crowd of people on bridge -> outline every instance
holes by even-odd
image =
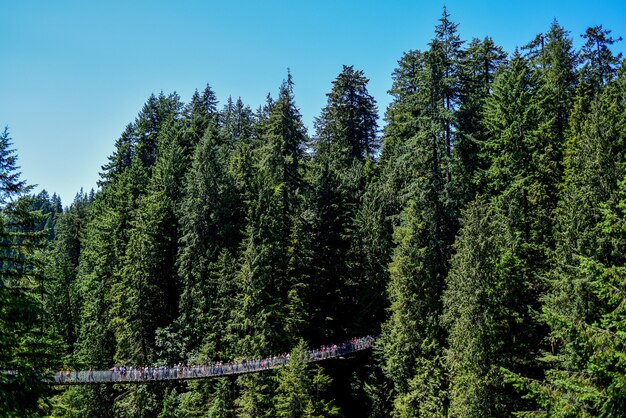
[[[81,384],[111,382],[140,382],[144,381],[192,379],[245,373],[285,366],[290,360],[290,353],[284,353],[260,358],[225,362],[221,361],[192,365],[179,364],[172,366],[159,365],[138,367],[115,366],[108,370],[95,370],[91,368],[87,370],[79,371],[62,370],[55,375],[55,383],[62,384]],[[371,347],[374,341],[373,337],[367,336],[350,340],[340,344],[324,345],[317,349],[307,350],[307,361],[317,361],[340,356]]]

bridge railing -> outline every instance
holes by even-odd
[[[55,374],[53,384],[64,385],[110,383],[137,383],[176,380],[188,380],[255,372],[283,367],[290,362],[290,353],[248,360],[210,363],[197,365],[155,366],[119,368],[115,367],[108,370],[92,370],[60,371]],[[307,350],[307,361],[315,362],[338,357],[370,348],[373,344],[375,339],[368,336],[329,346],[324,346],[314,350]]]

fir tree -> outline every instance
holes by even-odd
[[[191,100],[184,108],[182,112],[185,119],[186,130],[182,138],[181,145],[186,155],[192,155],[196,146],[201,140],[210,126],[216,126],[218,123],[219,115],[217,109],[218,101],[215,94],[209,85],[207,84],[201,95],[196,89],[194,92]]]
[[[306,234],[301,241],[307,242],[309,257],[306,262],[310,267],[311,282],[307,289],[311,328],[319,328],[311,336],[311,342],[323,337],[343,338],[350,334],[348,330],[361,309],[350,309],[350,307],[364,306],[361,286],[369,289],[370,281],[352,279],[361,276],[362,269],[359,265],[359,248],[353,240],[353,220],[365,187],[364,166],[371,163],[373,152],[378,149],[376,103],[367,90],[367,80],[361,71],[356,71],[351,67],[345,66],[333,83],[332,91],[327,94],[328,101],[316,123],[316,136],[313,143],[316,151],[310,165],[310,184],[305,205],[308,209],[307,213]]]
[[[46,297],[44,301],[45,309],[54,325],[55,330],[61,337],[65,345],[67,355],[73,353],[78,334],[79,324],[79,313],[82,302],[82,297],[77,285],[77,277],[79,260],[81,252],[81,242],[91,203],[90,197],[81,190],[76,196],[74,201],[66,211],[59,215],[55,227],[55,239],[48,253],[48,262],[45,268],[46,286]]]
[[[459,107],[456,116],[456,131],[453,167],[453,180],[451,194],[457,201],[457,207],[461,208],[472,199],[479,190],[480,173],[487,168],[489,162],[481,153],[481,143],[487,139],[487,133],[482,122],[484,104],[486,99],[492,91],[492,84],[497,72],[506,62],[506,53],[488,37],[483,40],[474,39],[463,53],[460,64],[459,83]]]
[[[604,30],[600,24],[599,26],[590,27],[581,36],[585,41],[580,53],[580,57],[583,62],[581,70],[582,81],[588,84],[592,90],[596,92],[609,81],[613,79],[617,72],[617,68],[621,60],[621,54],[614,55],[610,49],[611,45],[622,40],[621,36],[615,40],[611,35],[611,30]]]
[[[444,333],[439,320],[442,308],[441,300],[451,247],[456,228],[456,202],[450,198],[449,190],[452,172],[452,151],[454,147],[454,117],[458,104],[459,63],[461,42],[456,32],[456,24],[451,22],[445,9],[435,32],[435,37],[425,55],[423,70],[418,73],[418,89],[409,95],[406,100],[414,100],[419,110],[413,118],[414,134],[402,143],[401,153],[396,154],[396,165],[404,172],[391,168],[390,194],[398,186],[403,187],[397,191],[408,203],[401,213],[400,222],[394,231],[396,246],[390,268],[390,278],[387,288],[390,303],[388,320],[383,326],[382,341],[385,358],[384,371],[393,383],[395,391],[394,412],[397,416],[425,415],[432,416],[445,415],[446,403],[445,393],[446,383],[442,368]],[[399,182],[393,181],[393,177],[400,178]]]
[[[55,360],[55,342],[46,334],[47,322],[42,307],[42,298],[40,294],[41,262],[37,254],[44,244],[45,231],[32,231],[42,218],[28,209],[34,203],[29,199],[23,197],[33,188],[21,179],[17,159],[7,127],[0,134],[0,244],[2,249],[0,253],[0,370],[0,411],[8,416],[35,416],[43,406],[43,397],[48,391],[45,380],[49,377],[45,369],[59,365]]]
[[[274,401],[277,417],[288,418],[306,417],[310,418],[340,416],[340,411],[331,401],[327,401],[323,397],[331,381],[323,372],[320,367],[307,364],[307,355],[305,343],[301,340],[294,348],[290,354],[290,361],[285,367],[280,369],[276,377],[278,384]]]
[[[177,315],[178,307],[175,265],[178,237],[176,209],[182,197],[182,189],[179,179],[183,178],[186,170],[183,150],[180,141],[180,129],[175,121],[165,122],[159,134],[159,156],[155,164],[145,195],[139,198],[129,226],[129,238],[120,279],[111,289],[113,303],[111,308],[114,319],[112,325],[115,330],[118,347],[116,351],[116,359],[119,363],[144,364],[154,361],[155,333],[157,329],[170,323]]]
[[[363,71],[356,70],[351,66],[344,66],[342,71],[334,81],[332,91],[327,94],[328,101],[319,118],[316,119],[317,140],[315,144],[318,153],[324,153],[331,156],[331,160],[346,167],[351,166],[353,160],[363,161],[367,158],[372,158],[378,149],[376,103],[374,99],[367,91],[367,84],[369,80],[365,77]]]
[[[182,283],[180,302],[180,325],[185,331],[190,342],[182,354],[187,356],[198,351],[202,343],[219,337],[212,328],[216,325],[214,310],[221,302],[215,297],[218,287],[218,282],[214,280],[215,274],[214,269],[222,250],[236,251],[242,232],[239,218],[241,214],[233,179],[228,171],[228,146],[221,145],[216,126],[211,125],[196,149],[192,166],[188,174],[181,209],[181,227],[177,261],[178,274]]]
[[[523,355],[515,341],[517,337],[509,331],[518,327],[514,324],[524,316],[525,306],[518,306],[517,299],[524,286],[522,279],[520,261],[516,254],[515,238],[507,224],[506,218],[491,204],[480,198],[475,202],[470,204],[464,213],[463,226],[455,244],[456,253],[452,258],[444,298],[445,311],[444,322],[449,330],[446,366],[449,370],[450,388],[450,402],[449,417],[485,417],[508,416],[516,409],[516,400],[512,389],[505,386],[501,368],[515,368],[515,360]]]

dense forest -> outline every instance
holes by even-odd
[[[613,45],[620,40],[601,26],[587,28],[576,50],[571,34],[556,22],[524,46],[508,54],[489,37],[464,42],[445,8],[426,50],[409,50],[398,60],[389,92],[392,98],[381,123],[365,72],[345,65],[332,85],[311,133],[304,126],[293,94],[294,82],[289,71],[278,91],[256,110],[230,97],[222,106],[208,84],[184,104],[176,93],[151,95],[133,122],[129,123],[101,171],[97,191],[79,193],[65,209],[55,194],[35,193],[20,176],[9,130],[0,134],[0,414],[4,416],[105,417],[509,417],[622,417],[626,410],[626,66]],[[363,335],[377,336],[375,347],[352,358],[313,364],[295,361],[276,371],[188,382],[60,387],[45,384],[49,372],[130,365],[194,364],[294,352]]]

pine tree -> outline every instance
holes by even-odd
[[[178,306],[175,264],[177,250],[178,232],[177,206],[182,198],[182,188],[180,181],[186,172],[184,153],[181,143],[180,127],[176,121],[171,120],[164,123],[159,134],[159,155],[152,173],[145,195],[139,198],[129,226],[129,239],[123,263],[120,280],[111,287],[112,301],[111,313],[114,318],[111,325],[115,330],[117,344],[116,359],[120,364],[146,364],[155,360],[155,333],[157,329],[168,324],[177,316]]]
[[[460,64],[459,83],[459,107],[456,116],[456,131],[453,167],[453,180],[451,193],[456,201],[459,209],[472,200],[479,189],[479,181],[480,173],[487,168],[489,161],[485,159],[481,152],[480,144],[486,140],[487,134],[482,122],[484,103],[492,89],[492,84],[497,71],[506,63],[506,56],[501,47],[495,45],[491,38],[487,37],[483,40],[474,39],[463,53]]]
[[[454,135],[454,123],[455,117],[454,113],[458,106],[460,70],[461,47],[464,42],[460,40],[457,30],[457,24],[449,20],[450,15],[444,5],[442,16],[439,20],[439,24],[435,28],[435,38],[431,41],[427,57],[429,65],[432,94],[431,102],[433,106],[430,110],[434,122],[439,124],[444,135],[445,155],[446,159],[450,159],[455,140]],[[446,174],[449,182],[451,178],[451,173],[449,167]]]
[[[222,378],[218,381],[216,390],[212,399],[208,410],[206,414],[207,418],[231,418],[235,416],[232,401],[231,384],[228,378]]]
[[[441,300],[451,247],[456,228],[457,203],[450,193],[455,135],[454,120],[458,105],[458,87],[460,71],[461,42],[445,8],[435,31],[435,36],[424,56],[424,62],[413,84],[419,87],[405,97],[417,111],[403,117],[412,119],[413,135],[403,141],[394,141],[396,149],[402,151],[396,154],[394,168],[386,169],[391,174],[384,173],[387,193],[397,193],[404,201],[399,223],[394,232],[396,247],[389,268],[390,278],[387,288],[390,304],[388,321],[383,325],[382,342],[385,359],[383,369],[392,382],[395,390],[394,411],[395,416],[443,416],[446,412],[446,384],[442,365],[445,334],[440,322]]]
[[[299,215],[303,183],[302,170],[306,133],[293,97],[293,82],[290,73],[280,89],[278,100],[267,105],[267,118],[262,113],[259,127],[263,144],[257,151],[260,166],[254,178],[257,194],[249,204],[246,229],[241,251],[240,269],[237,276],[240,290],[230,325],[236,344],[236,354],[249,358],[284,351],[293,337],[301,332],[294,324],[300,323],[302,312],[299,301],[303,277],[301,269],[297,222],[293,221]],[[272,382],[263,376],[243,376],[238,379],[241,392],[236,401],[242,416],[264,416],[271,414],[270,393]]]
[[[555,20],[546,34],[540,34],[533,43],[529,44],[530,48],[539,48],[534,45],[540,43],[540,49],[529,56],[531,62],[535,67],[538,74],[540,86],[538,93],[542,98],[544,109],[553,117],[552,124],[552,133],[560,143],[565,143],[565,135],[569,122],[569,115],[573,105],[574,93],[577,85],[576,74],[576,68],[578,57],[573,49],[572,40],[566,30]],[[558,157],[562,160],[562,154]]]
[[[235,252],[242,236],[241,209],[233,178],[228,172],[228,146],[222,145],[215,125],[211,125],[196,149],[192,166],[188,174],[181,210],[181,221],[180,242],[177,259],[178,274],[181,279],[180,311],[181,315],[177,326],[183,328],[185,336],[179,336],[185,340],[189,339],[189,346],[184,347],[183,358],[199,350],[202,343],[212,339],[216,348],[220,346],[216,338],[222,338],[215,332],[216,320],[213,316],[214,310],[223,302],[216,299],[218,283],[215,279],[217,262],[222,251]]]
[[[247,252],[254,251],[248,255],[256,254],[252,268],[252,274],[256,276],[252,291],[261,295],[254,303],[259,304],[262,310],[259,314],[267,320],[267,328],[258,331],[268,333],[267,346],[270,350],[285,349],[284,309],[289,291],[297,288],[298,273],[292,271],[292,262],[297,256],[294,252],[294,219],[299,210],[303,182],[301,168],[304,156],[303,149],[306,138],[300,115],[293,98],[293,82],[290,74],[281,87],[278,99],[272,106],[268,119],[265,123],[263,134],[264,146],[259,150],[261,167],[258,181],[262,184],[256,201],[251,209],[247,238]]]
[[[623,71],[591,100],[587,115],[572,115],[569,140],[565,163],[566,171],[565,183],[557,214],[555,262],[549,277],[549,291],[544,299],[544,317],[550,328],[549,349],[541,359],[549,365],[544,390],[539,390],[536,385],[525,386],[532,391],[543,392],[539,397],[543,405],[556,416],[587,416],[601,415],[595,386],[597,381],[589,367],[593,363],[598,341],[591,337],[594,327],[603,326],[604,315],[611,310],[611,299],[603,288],[609,278],[602,273],[605,268],[609,270],[621,263],[614,238],[603,223],[607,215],[605,205],[610,204],[617,208],[619,199],[617,185],[623,171],[624,148],[622,142],[625,111],[622,100],[625,90]],[[604,340],[601,352],[610,353],[612,344]],[[615,216],[619,216],[619,210],[613,209]]]
[[[552,288],[547,301],[550,310],[559,316],[563,315],[571,320],[593,321],[595,317],[594,300],[588,281],[577,273],[580,262],[579,257],[594,257],[606,261],[609,253],[608,245],[602,237],[599,226],[602,215],[597,205],[601,202],[606,202],[614,198],[622,166],[625,150],[620,140],[623,130],[622,125],[625,113],[621,98],[626,90],[622,74],[617,81],[610,86],[592,102],[590,112],[585,118],[580,131],[576,133],[575,141],[570,143],[570,148],[566,162],[566,181],[558,211],[556,265],[553,273]],[[572,211],[571,207],[576,207],[577,211]]]
[[[42,218],[28,209],[34,203],[29,199],[23,197],[33,188],[21,179],[17,159],[7,127],[0,134],[0,245],[2,249],[0,253],[0,371],[0,410],[8,416],[35,416],[42,407],[43,396],[48,392],[46,369],[57,366],[54,356],[54,342],[46,335],[47,320],[44,316],[38,285],[40,278],[41,261],[37,254],[44,244],[45,231],[32,231]]]
[[[490,168],[486,171],[487,190],[495,206],[506,218],[514,240],[511,244],[516,247],[515,256],[520,259],[518,273],[520,277],[516,297],[505,314],[510,325],[509,334],[516,336],[511,350],[517,353],[516,361],[510,364],[510,370],[530,376],[541,376],[541,364],[536,360],[545,331],[539,321],[540,299],[545,291],[544,279],[549,267],[549,256],[552,250],[551,239],[555,204],[557,178],[552,177],[556,164],[554,148],[560,146],[551,132],[553,117],[543,110],[537,75],[530,68],[526,59],[516,52],[513,57],[508,68],[501,72],[494,83],[493,93],[486,102],[484,122],[489,136],[484,145],[484,150],[492,155]]]
[[[383,147],[381,155],[381,164],[385,167],[393,168],[393,163],[404,151],[402,147],[413,136],[417,133],[419,116],[424,112],[425,100],[424,94],[419,94],[426,89],[423,75],[426,65],[426,61],[423,51],[409,51],[403,55],[392,75],[393,83],[388,93],[394,98],[385,113],[385,119],[387,123],[384,129],[383,142]]]
[[[383,370],[393,383],[396,396],[394,402],[394,416],[402,417],[415,416],[445,416],[445,379],[443,375],[442,341],[443,333],[439,321],[441,310],[441,296],[445,263],[436,252],[438,247],[436,210],[423,210],[422,207],[428,207],[430,202],[412,202],[404,213],[401,226],[395,230],[395,239],[397,244],[390,267],[390,280],[387,291],[390,302],[390,318],[383,326],[381,341],[383,347],[385,360]]]
[[[252,111],[249,107],[244,105],[243,101],[239,97],[234,103],[230,96],[220,115],[220,134],[224,142],[228,143],[232,149],[236,147],[240,142],[244,142],[252,137],[253,131],[253,115]]]
[[[195,148],[210,127],[218,125],[219,115],[217,109],[218,101],[216,96],[211,87],[207,84],[201,95],[196,89],[194,92],[191,100],[184,108],[182,112],[185,120],[186,130],[182,138],[181,145],[185,154],[191,156]]]
[[[82,298],[79,316],[80,320],[76,350],[71,367],[88,367],[109,369],[119,353],[118,359],[125,360],[129,358],[125,343],[124,334],[130,330],[117,327],[126,320],[118,315],[125,301],[125,290],[125,255],[129,250],[128,246],[135,214],[141,199],[145,194],[157,155],[158,138],[166,122],[178,119],[181,104],[175,94],[168,97],[162,94],[158,98],[151,96],[135,122],[127,128],[114,153],[101,176],[101,189],[96,196],[90,210],[89,220],[86,225],[79,263],[76,283]],[[109,387],[86,388],[73,389],[68,401],[79,403],[70,405],[86,415],[114,416],[115,390]],[[133,310],[137,305],[127,307]]]
[[[553,366],[547,373],[544,381],[513,379],[522,389],[539,400],[540,410],[526,412],[520,416],[581,417],[601,416],[606,417],[620,417],[626,407],[626,393],[624,389],[624,348],[626,344],[623,332],[625,320],[623,288],[626,284],[624,266],[624,246],[626,242],[626,179],[621,179],[615,196],[609,202],[597,202],[597,208],[602,214],[598,226],[598,239],[608,243],[610,257],[606,258],[601,255],[577,256],[578,265],[571,280],[576,284],[583,282],[587,285],[587,297],[593,296],[593,315],[575,317],[570,312],[555,310],[554,302],[549,299],[547,305],[548,320],[553,329],[553,340],[558,356],[546,356]]]
[[[108,157],[108,161],[105,165],[101,167],[100,179],[98,182],[98,186],[104,188],[117,178],[122,173],[130,167],[135,156],[136,137],[135,126],[132,124],[128,124],[120,137],[116,140],[114,153]]]
[[[582,82],[588,84],[592,91],[597,92],[608,82],[612,80],[617,72],[617,68],[621,60],[621,54],[614,55],[610,49],[611,45],[622,40],[621,36],[616,39],[610,36],[612,30],[604,30],[600,24],[599,26],[590,27],[581,36],[585,41],[580,53],[580,57],[583,62],[581,73]]]
[[[300,341],[291,352],[289,363],[277,373],[276,380],[278,384],[274,401],[277,417],[288,418],[306,417],[310,418],[340,416],[340,411],[332,402],[325,400],[322,396],[331,382],[319,366],[312,366],[307,363],[308,357],[304,340]]]
[[[165,96],[162,91],[158,96],[151,95],[146,102],[134,123],[136,135],[136,145],[134,150],[143,168],[149,171],[154,165],[157,158],[158,150],[158,141],[159,133],[164,123],[169,120],[179,118],[182,106],[179,96],[175,93]]]
[[[89,196],[81,190],[76,196],[73,202],[66,211],[60,214],[55,225],[55,239],[48,253],[48,262],[45,268],[46,288],[46,297],[44,301],[44,307],[54,325],[55,331],[62,339],[66,348],[66,354],[72,354],[78,335],[80,306],[82,305],[82,299],[76,282],[81,248],[82,235],[88,218],[89,208],[92,203]]]
[[[320,343],[345,338],[347,320],[353,318],[348,309],[348,296],[345,292],[348,285],[349,276],[347,253],[350,247],[349,235],[351,208],[347,205],[348,192],[335,171],[329,167],[330,163],[324,162],[314,168],[312,183],[305,204],[308,209],[305,213],[307,220],[301,239],[307,255],[307,272],[310,278],[306,282],[306,310],[308,314],[306,338],[314,343]]]
[[[385,318],[385,311],[388,306],[386,293],[389,277],[388,266],[391,260],[393,248],[392,225],[389,213],[393,211],[391,204],[394,198],[392,191],[380,184],[375,174],[367,174],[368,168],[366,165],[364,177],[367,178],[361,200],[358,204],[352,223],[352,239],[349,256],[350,267],[348,271],[351,276],[344,291],[347,294],[353,293],[356,298],[350,323],[349,334],[354,335],[376,334],[380,332],[381,318]]]
[[[266,374],[260,373],[253,373],[237,377],[237,385],[240,389],[240,395],[235,400],[236,411],[237,417],[246,418],[264,418],[275,417],[270,389],[274,384],[271,377]]]
[[[293,97],[293,80],[290,72],[280,88],[278,100],[271,105],[269,116],[262,128],[263,132],[262,137],[265,143],[260,164],[267,178],[273,186],[284,185],[283,194],[283,202],[285,206],[285,219],[297,197],[297,190],[302,186],[302,175],[301,168],[304,156],[304,145],[306,141],[306,131],[302,123],[300,114]]]
[[[316,121],[317,139],[314,144],[318,154],[323,153],[331,156],[333,162],[347,168],[352,165],[353,160],[363,161],[367,158],[372,158],[379,148],[377,137],[377,112],[375,99],[367,92],[368,80],[360,70],[355,71],[353,67],[344,65],[342,71],[334,81],[332,91],[327,94],[328,101],[320,116]]]
[[[514,323],[524,316],[525,306],[518,306],[517,298],[524,288],[523,277],[520,273],[520,261],[516,254],[515,238],[507,224],[506,217],[481,197],[464,211],[463,226],[455,243],[456,252],[451,261],[444,298],[444,322],[449,330],[446,366],[449,371],[450,387],[450,402],[449,417],[485,417],[508,416],[515,410],[516,403],[511,388],[504,385],[504,376],[500,368],[516,368],[515,360],[524,355],[510,330],[518,327]]]
[[[560,153],[554,150],[560,148],[562,144],[551,132],[553,116],[542,108],[542,99],[538,93],[539,83],[536,74],[531,71],[526,60],[517,53],[511,61],[509,69],[502,72],[494,84],[494,92],[486,102],[484,123],[490,138],[484,143],[484,152],[492,156],[490,166],[486,172],[487,192],[496,198],[506,210],[510,219],[525,245],[525,259],[529,261],[530,270],[544,268],[550,245],[546,240],[552,233],[552,220],[557,198],[555,190],[560,179],[558,168]]]
[[[305,234],[299,242],[305,242],[310,279],[307,289],[306,304],[312,331],[308,341],[329,341],[322,338],[342,339],[354,332],[354,318],[367,319],[361,318],[358,306],[362,306],[361,287],[370,289],[371,282],[355,279],[364,277],[357,260],[360,248],[353,241],[353,220],[365,188],[364,167],[371,164],[374,151],[378,149],[376,103],[367,90],[367,81],[362,71],[355,71],[352,67],[344,66],[343,70],[335,80],[326,105],[316,120],[316,135],[313,141],[315,154],[309,166],[309,187],[304,206],[308,208],[306,214]]]

